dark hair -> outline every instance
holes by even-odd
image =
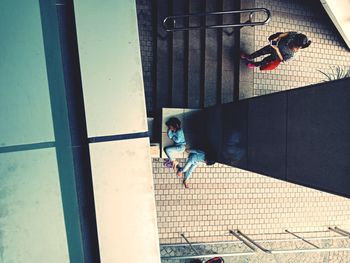
[[[311,40],[308,39],[306,35],[300,33],[296,35],[294,40],[292,41],[291,46],[293,47],[306,48],[311,45]]]
[[[307,43],[300,47],[303,49],[308,47],[308,45],[309,47],[312,42],[313,41],[309,40],[306,42]]]
[[[179,129],[181,128],[181,122],[178,118],[174,117],[172,117],[168,119],[165,124],[169,127],[169,126],[173,126],[174,128]]]

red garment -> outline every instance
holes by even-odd
[[[219,257],[216,257],[211,259],[207,261],[205,262],[207,263],[224,263],[224,262],[223,258]]]
[[[272,61],[260,67],[260,70],[272,70],[278,67],[278,65],[282,62],[278,59],[273,61]]]

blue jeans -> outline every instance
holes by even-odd
[[[185,166],[180,170],[184,173],[185,173],[184,179],[187,180],[191,175],[194,170],[197,166],[199,162],[205,162],[205,154],[203,151],[197,150],[192,150],[190,153],[190,154],[187,161],[186,160]]]
[[[164,147],[164,151],[167,156],[168,157],[170,161],[174,161],[174,159],[173,154],[177,152],[181,152],[180,153],[184,152],[186,147],[184,146],[186,145],[174,145],[170,146]]]

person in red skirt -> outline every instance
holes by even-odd
[[[311,40],[308,39],[307,36],[301,33],[293,32],[277,32],[268,38],[270,44],[264,47],[249,55],[244,53],[241,54],[241,58],[246,62],[248,67],[251,68],[259,67],[261,71],[262,70],[272,70],[276,68],[281,62],[284,62],[294,57],[295,53],[302,49],[306,48],[311,45]],[[259,61],[254,61],[254,59],[264,55],[269,55]]]

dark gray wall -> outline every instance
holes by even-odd
[[[206,109],[203,113],[207,132],[205,136],[217,155],[219,162],[279,179],[340,195],[350,198],[350,103],[350,78],[318,84],[297,89],[239,101]]]

